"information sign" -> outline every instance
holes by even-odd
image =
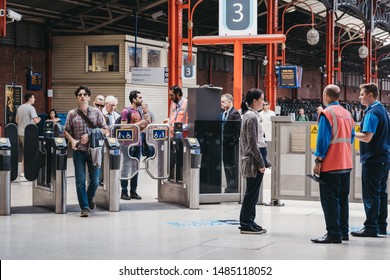
[[[249,0],[219,0],[219,36],[244,35],[257,35],[257,1]]]

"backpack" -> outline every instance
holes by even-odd
[[[131,117],[131,113],[134,111],[135,111],[132,107],[128,106],[130,107],[126,107],[124,108],[128,110],[128,114],[127,116],[128,118],[127,123],[129,123]],[[115,120],[115,124],[121,124],[121,116],[120,116]]]

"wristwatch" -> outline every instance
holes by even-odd
[[[317,164],[322,163],[323,160],[319,160],[317,157],[315,160],[316,165]]]

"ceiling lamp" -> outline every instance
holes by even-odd
[[[368,55],[368,48],[364,45],[362,45],[359,49],[358,51],[359,55],[360,58],[365,59]]]
[[[307,36],[307,42],[311,45],[316,45],[319,41],[319,33],[314,27],[308,31]]]

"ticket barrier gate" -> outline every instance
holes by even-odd
[[[114,137],[109,137],[105,139],[103,159],[104,163],[103,167],[100,172],[103,172],[103,186],[99,186],[96,192],[95,201],[98,206],[103,208],[111,212],[116,212],[120,211],[120,192],[121,192],[119,183],[121,158],[120,151],[120,145],[118,139]]]
[[[7,138],[0,138],[0,215],[11,215],[11,141]]]
[[[131,180],[139,171],[140,166],[139,159],[130,155],[133,146],[137,146],[140,140],[140,130],[138,126],[133,124],[116,124],[110,127],[110,137],[105,139],[104,155],[103,156],[104,163],[101,172],[103,172],[103,185],[98,187],[95,197],[96,205],[112,212],[116,212],[120,211],[120,197],[121,191],[120,180]],[[123,167],[123,157],[125,157],[126,165],[131,167],[130,168],[128,176],[121,176],[121,171]]]
[[[199,173],[201,162],[200,144],[196,138],[185,138],[183,139],[174,139],[182,143],[183,147],[182,151],[183,165],[182,181],[172,178],[168,180],[158,180],[158,201],[175,203],[189,208],[190,209],[199,209],[199,183],[200,173]],[[177,170],[177,168],[173,166],[173,170]]]
[[[67,193],[67,177],[66,173],[67,165],[67,144],[64,138],[59,137],[60,126],[48,121],[45,123],[44,136],[39,138],[38,149],[34,145],[37,141],[37,129],[36,125],[27,125],[25,132],[25,141],[29,141],[29,143],[34,143],[32,148],[27,147],[24,151],[24,157],[25,175],[26,179],[33,181],[33,193],[32,198],[33,202],[33,206],[43,206],[53,210],[57,214],[65,214],[67,211],[66,207]],[[28,165],[34,165],[38,166],[34,168],[27,168]]]

